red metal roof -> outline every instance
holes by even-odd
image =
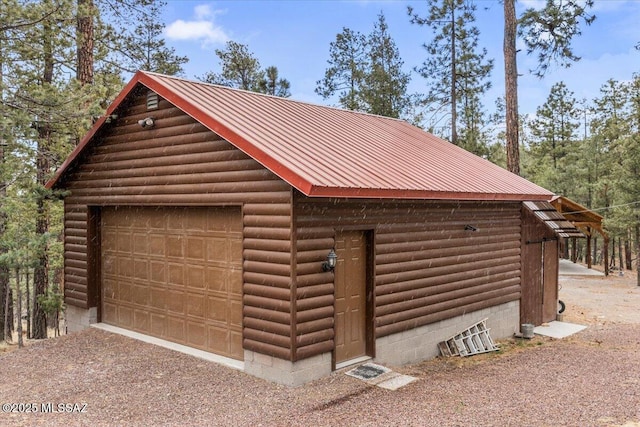
[[[138,83],[146,86],[243,151],[307,196],[479,200],[550,200],[552,193],[452,144],[400,120],[311,104],[152,73],[139,71],[109,108],[106,115],[110,115]],[[48,184],[52,188],[87,145],[104,122],[103,117],[94,126]]]

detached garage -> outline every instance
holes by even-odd
[[[368,359],[392,365],[414,362],[437,355],[437,343],[486,317],[494,338],[508,337],[519,329],[520,319],[536,318],[557,302],[536,297],[540,282],[530,270],[539,255],[524,246],[556,234],[530,208],[551,199],[552,193],[403,121],[284,99],[139,71],[47,185],[69,191],[65,199],[65,297],[69,332],[101,322],[214,353],[235,361],[251,374],[294,386],[328,374],[333,370]]]

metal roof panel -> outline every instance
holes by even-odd
[[[483,159],[401,120],[317,105],[147,72],[138,72],[125,90],[131,91],[137,82],[156,92],[259,162],[307,196],[452,199],[471,200],[550,200],[552,193]],[[52,187],[70,163],[71,158],[50,183]],[[125,95],[119,95],[118,103],[124,99]]]

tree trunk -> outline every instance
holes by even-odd
[[[636,256],[636,260],[637,280],[637,285],[640,286],[640,224],[637,222],[640,221],[640,218],[637,218],[637,220],[635,228],[635,236]]]
[[[47,324],[46,314],[37,301],[38,296],[45,295],[48,287],[48,253],[46,243],[38,255],[37,263],[34,269],[33,339],[47,339]],[[51,143],[52,127],[48,117],[39,117],[35,125],[38,132],[36,167],[37,183],[43,189],[50,169],[49,148]],[[50,22],[46,20],[42,23],[44,27],[43,46],[43,68],[42,85],[46,86],[52,83],[53,79],[54,65],[52,41],[53,28]],[[49,229],[49,214],[45,198],[42,193],[38,198],[36,212],[36,236],[45,236]]]
[[[623,257],[622,242],[622,238],[619,238],[618,241],[618,251],[619,265],[620,271],[622,271],[624,267]]]
[[[40,305],[37,300],[38,296],[45,295],[48,287],[48,259],[47,248],[43,247],[39,256],[38,262],[34,270],[34,297],[33,320],[33,339],[42,339],[47,338],[47,329],[46,314]],[[49,226],[48,211],[45,202],[41,196],[37,201],[36,224],[36,235],[43,236],[48,232]],[[39,176],[43,170],[40,165],[40,157],[45,157],[39,153],[38,171]]]
[[[632,263],[632,259],[633,257],[631,243],[629,239],[625,239],[624,245],[625,255],[625,266],[626,270],[632,271],[633,270]]]
[[[7,342],[12,342],[13,318],[11,298],[12,300],[12,294],[10,286],[8,286],[5,288],[4,313],[4,317],[3,321],[4,327],[4,340]]]
[[[604,268],[605,276],[609,276],[609,242],[608,237],[604,237],[603,252],[603,256]]]
[[[78,11],[76,32],[77,56],[77,80],[83,85],[93,83],[94,75],[94,25],[93,21],[94,7],[93,0],[77,0]]]
[[[451,5],[451,86],[450,90],[451,104],[451,143],[458,145],[457,124],[457,104],[456,93],[457,75],[456,64],[457,60],[456,53],[456,34],[455,11],[455,7],[453,3]]]
[[[611,255],[611,266],[614,270],[616,266],[616,248],[615,243],[616,241],[614,236],[611,241],[612,254]]]
[[[20,269],[16,267],[15,271],[16,277],[16,283],[17,305],[17,309],[18,315],[17,324],[18,344],[19,348],[23,347],[24,345],[22,333],[22,295],[20,279]]]
[[[505,95],[506,141],[507,167],[509,171],[518,175],[520,174],[519,159],[519,137],[517,79],[518,79],[516,51],[517,23],[515,9],[515,0],[504,0],[504,43],[503,48],[505,72]]]
[[[31,302],[30,300],[31,296],[29,282],[30,280],[29,269],[26,269],[26,279],[25,283],[26,287],[26,325],[27,329],[26,333],[28,339],[32,339],[33,335],[32,333],[31,320],[32,313],[31,310]]]

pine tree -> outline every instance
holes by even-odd
[[[201,79],[206,82],[240,89],[253,91],[257,89],[260,81],[264,78],[258,59],[249,51],[247,46],[230,40],[226,45],[225,49],[216,49],[215,53],[218,57],[220,61],[222,70],[219,74],[211,72],[206,73]]]
[[[390,34],[384,15],[380,13],[371,33],[367,36],[346,28],[336,36],[336,40],[330,44],[330,52],[329,65],[322,80],[317,81],[316,93],[326,99],[338,94],[338,104],[343,108],[396,118],[409,116],[415,103],[413,96],[407,94],[407,87],[411,76],[402,70],[403,63],[396,45]],[[417,115],[408,118],[415,120]]]
[[[345,27],[342,32],[336,35],[336,40],[330,43],[328,65],[323,80],[317,81],[316,93],[326,99],[337,93],[339,105],[346,109],[360,111],[364,109],[364,103],[361,92],[364,84],[365,74],[368,67],[367,40],[365,36],[358,32],[349,29]]]
[[[436,110],[449,105],[450,117],[450,141],[480,155],[487,155],[484,129],[486,122],[485,114],[481,101],[483,95],[490,87],[489,77],[493,66],[493,60],[486,60],[486,49],[478,49],[479,30],[474,26],[476,6],[467,0],[428,0],[428,17],[422,18],[409,6],[408,11],[412,23],[430,27],[434,34],[431,41],[423,45],[429,56],[417,70],[429,83],[429,89],[425,103]]]
[[[612,221],[621,233],[623,238],[634,241],[637,276],[637,285],[640,286],[640,221],[640,164],[640,107],[640,74],[635,74],[630,82],[623,85],[623,97],[625,104],[622,111],[618,111],[621,124],[618,128],[620,132],[613,150],[618,160],[614,169],[617,208],[613,210]]]
[[[516,54],[516,39],[518,35],[523,38],[529,54],[538,53],[538,67],[532,71],[536,76],[543,78],[552,63],[558,63],[566,67],[580,58],[572,52],[571,43],[574,37],[581,34],[580,27],[581,20],[588,26],[595,20],[595,16],[586,12],[594,5],[592,0],[581,2],[573,0],[547,0],[544,8],[537,10],[533,8],[526,9],[519,21],[516,17],[515,8],[515,0],[504,0],[504,17],[505,27],[503,48],[505,69],[506,117],[506,137],[507,167],[511,172],[519,174],[520,170],[519,161],[519,154],[517,81],[518,77]]]
[[[278,67],[272,66],[265,68],[264,77],[259,83],[259,92],[275,96],[283,97],[287,97],[291,96],[290,89],[290,84],[288,80],[279,77]]]
[[[123,42],[124,46],[122,54],[126,57],[126,71],[134,72],[140,69],[170,75],[181,75],[183,71],[182,65],[189,61],[186,56],[179,56],[175,53],[175,49],[167,47],[165,41],[162,36],[165,25],[161,19],[161,11],[167,2],[156,0],[143,9],[136,9],[137,23],[132,33],[125,35]]]
[[[267,67],[265,70],[262,70],[258,59],[249,50],[248,46],[233,41],[229,41],[226,45],[225,49],[217,49],[216,54],[220,61],[222,71],[219,73],[209,72],[199,78],[203,81],[210,83],[246,90],[278,96],[285,97],[290,96],[290,84],[288,80],[279,77],[278,69],[274,66]]]
[[[368,46],[369,68],[363,79],[362,98],[365,105],[365,112],[390,117],[399,118],[407,112],[411,101],[406,91],[410,80],[410,75],[402,70],[403,63],[398,50],[389,32],[384,15],[382,13],[378,16],[378,20],[375,24],[373,32],[368,37]]]
[[[527,176],[531,177],[533,181],[559,194],[572,197],[571,182],[568,178],[576,159],[577,147],[575,133],[579,126],[578,112],[575,99],[572,92],[568,90],[563,81],[552,86],[550,93],[544,105],[537,109],[535,118],[531,121],[530,126],[532,135],[531,148],[531,154],[536,160],[534,169],[529,171]]]

